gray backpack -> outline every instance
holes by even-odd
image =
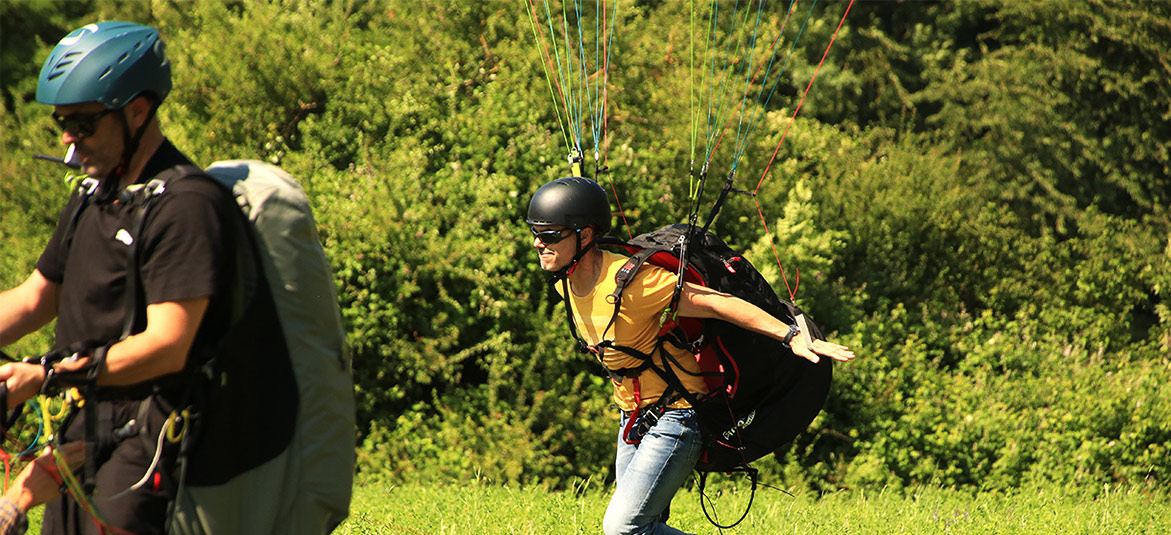
[[[285,448],[271,458],[238,473],[228,473],[225,480],[198,481],[192,475],[179,489],[170,533],[185,535],[324,534],[333,530],[348,514],[355,462],[355,412],[351,372],[334,282],[307,198],[298,183],[280,168],[255,160],[233,160],[214,163],[205,172],[232,190],[249,224],[280,325],[296,385],[295,424]],[[221,402],[221,420],[234,408],[232,400]],[[253,445],[231,436],[234,448],[248,448]]]

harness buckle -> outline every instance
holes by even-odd
[[[144,190],[148,196],[155,196],[164,193],[166,188],[166,182],[159,179],[152,179],[145,185]]]
[[[100,180],[91,177],[87,177],[80,180],[78,188],[84,195],[91,195],[95,193],[100,185]]]

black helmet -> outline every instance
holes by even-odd
[[[563,226],[574,229],[593,227],[599,236],[607,234],[611,229],[611,211],[607,195],[604,189],[591,179],[579,177],[566,177],[547,183],[537,190],[530,201],[526,223],[530,225],[550,225]]]

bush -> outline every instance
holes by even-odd
[[[860,3],[845,24],[798,119],[790,119],[845,6],[818,6],[769,104],[747,103],[753,133],[715,148],[702,193],[701,219],[728,175],[736,188],[711,228],[766,273],[784,298],[774,246],[798,300],[828,333],[858,351],[858,360],[838,367],[830,401],[809,432],[761,465],[770,476],[821,489],[926,483],[968,488],[1006,488],[1034,481],[1165,485],[1171,478],[1171,392],[1157,379],[1167,374],[1171,349],[1171,219],[1168,214],[1168,102],[1157,43],[1167,42],[1166,10],[1113,3],[1072,8],[1055,0],[1016,5],[981,1],[911,10]],[[574,353],[560,305],[551,300],[522,222],[529,196],[540,184],[567,174],[565,140],[525,15],[514,2],[193,2],[5,2],[0,154],[0,281],[7,289],[26,278],[51,233],[68,190],[59,167],[31,159],[31,153],[61,153],[47,108],[34,102],[36,68],[56,38],[98,18],[133,20],[161,27],[174,67],[176,88],[160,112],[165,133],[200,163],[230,158],[258,158],[278,163],[304,182],[337,283],[355,366],[362,477],[393,480],[480,479],[557,487],[609,471],[613,433],[607,388],[590,358]],[[693,119],[707,113],[692,101],[689,15],[671,2],[623,7],[614,36],[602,182],[623,203],[615,234],[635,234],[685,220],[707,146],[691,143]],[[9,350],[34,354],[52,344],[48,328]],[[776,35],[784,16],[771,5],[762,16],[762,35]],[[712,55],[730,55],[729,73],[747,64],[722,40]],[[793,123],[771,166],[768,158]]]

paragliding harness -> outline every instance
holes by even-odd
[[[180,401],[171,416],[172,423],[183,426],[181,432],[168,437],[181,439],[175,470],[180,491],[187,482],[202,484],[221,482],[240,472],[271,459],[286,447],[291,437],[296,414],[297,395],[281,325],[276,319],[266,273],[262,266],[255,236],[239,212],[235,211],[238,221],[227,221],[235,236],[234,269],[226,274],[231,280],[228,331],[219,341],[191,354],[181,375],[184,379]],[[133,236],[142,236],[151,209],[170,184],[180,180],[205,180],[220,187],[225,185],[195,165],[181,165],[169,169],[140,187],[130,186],[125,191],[128,200],[137,204]],[[139,282],[139,240],[135,240],[127,273],[126,325],[122,339],[136,328],[137,311],[145,306],[145,295]],[[227,434],[220,416],[223,405],[233,405],[233,414],[251,428],[264,428],[257,434],[247,434],[264,440],[250,440],[239,434]],[[270,388],[265,409],[257,403],[242,403],[255,388]],[[229,450],[230,445],[216,437],[230,436],[251,445],[245,452]],[[261,377],[267,378],[262,384],[247,384]]]
[[[166,388],[179,393],[178,401],[157,440],[179,444],[172,481],[177,481],[176,494],[184,487],[190,470],[194,484],[216,484],[272,458],[286,448],[291,439],[297,411],[297,393],[285,345],[255,241],[242,217],[236,242],[236,271],[227,275],[232,279],[229,333],[223,340],[189,356],[185,369],[181,373],[132,387],[130,397],[144,397],[139,413],[143,417],[152,398]],[[98,463],[98,403],[103,395],[97,385],[97,375],[111,346],[144,328],[144,318],[139,312],[146,303],[139,272],[141,239],[151,208],[172,181],[193,177],[224,185],[196,166],[182,165],[171,168],[143,184],[134,184],[117,193],[119,201],[135,206],[132,229],[135,239],[130,250],[126,281],[123,330],[118,340],[109,342],[81,341],[39,356],[26,358],[24,362],[40,364],[46,369],[41,394],[50,397],[72,388],[80,390],[82,402],[63,421],[57,435],[62,437],[78,412],[84,413],[86,458],[80,496],[75,496],[101,526],[100,514],[86,502],[94,493]],[[207,419],[207,412],[230,407],[236,420],[264,438],[260,441],[230,435],[251,445],[244,452],[232,451],[232,441],[205,440],[205,423],[214,428],[213,433],[222,436],[228,424]],[[94,178],[82,178],[77,189],[78,203],[68,222],[63,248],[67,256],[80,217],[95,198],[112,193]],[[278,410],[260,406],[261,402],[239,403],[251,395],[241,389],[267,388],[270,395],[263,402],[279,405]],[[253,376],[270,378],[264,385],[248,385],[252,381],[235,379],[229,382],[229,368]],[[57,363],[89,357],[87,364],[78,370],[63,373],[54,367]],[[231,346],[242,346],[237,351],[252,352],[253,359],[221,358]],[[6,433],[19,417],[24,404],[4,416],[3,427]],[[143,440],[153,441],[143,426],[139,432],[113,437],[119,442],[138,434]],[[257,337],[257,324],[274,334]],[[7,388],[1,388],[0,402],[7,404]],[[199,441],[200,451],[193,457],[193,446]],[[147,451],[157,449],[151,443]]]
[[[606,299],[614,304],[614,312],[598,344],[590,347],[577,332],[570,303],[566,300],[570,330],[582,350],[600,354],[609,347],[641,360],[638,366],[616,370],[603,367],[613,382],[633,377],[636,403],[640,401],[638,376],[649,370],[663,379],[667,387],[656,403],[631,413],[622,435],[627,443],[636,443],[657,421],[669,405],[683,398],[695,409],[705,445],[696,467],[701,501],[709,520],[718,527],[730,528],[744,519],[749,509],[733,524],[722,525],[712,518],[701,498],[709,473],[745,472],[751,480],[753,496],[758,482],[758,471],[748,464],[776,450],[805,430],[819,411],[827,395],[832,373],[831,359],[822,359],[817,365],[793,354],[787,343],[717,320],[705,320],[665,315],[655,349],[649,354],[604,339],[619,314],[624,290],[645,262],[680,274],[669,311],[676,309],[683,282],[690,282],[739,297],[763,309],[776,318],[795,327],[799,321],[813,338],[823,338],[819,330],[795,305],[781,300],[755,268],[713,234],[687,224],[677,224],[635,237],[628,242],[606,237],[601,239],[599,245],[622,248],[631,256],[615,275],[616,290]],[[688,371],[667,348],[668,344],[694,355],[699,372]],[[681,374],[702,377],[708,388],[708,394],[690,393],[683,385]],[[656,351],[661,357],[661,367],[651,359]],[[686,266],[680,259],[687,256]]]
[[[76,342],[37,357],[26,358],[23,362],[39,364],[44,368],[45,375],[40,394],[47,396],[55,396],[68,389],[79,389],[82,399],[92,402],[82,402],[81,409],[85,415],[86,456],[82,489],[86,496],[92,496],[96,482],[97,460],[97,425],[99,420],[96,401],[99,396],[97,377],[105,362],[108,350],[116,342],[108,342],[87,340]],[[69,219],[63,249],[66,257],[71,247],[79,219],[96,196],[110,195],[110,188],[104,188],[102,181],[88,177],[81,179],[77,190],[79,198],[77,206]],[[124,307],[127,311],[119,341],[132,335],[139,320],[136,304],[140,298],[136,291],[132,290],[125,293]],[[126,287],[133,289],[139,286],[137,268],[139,249],[131,246],[130,261],[131,268],[127,272]],[[55,364],[87,357],[89,359],[83,367],[69,372],[58,371]],[[139,208],[135,221],[135,236],[141,235],[149,200]],[[5,421],[6,430],[18,417],[24,405],[13,411]],[[61,426],[59,435],[63,435],[76,414],[76,410],[68,416]],[[135,187],[132,191],[150,189],[148,185]],[[136,146],[141,133],[129,141]],[[157,389],[157,385],[151,384],[147,389]]]

